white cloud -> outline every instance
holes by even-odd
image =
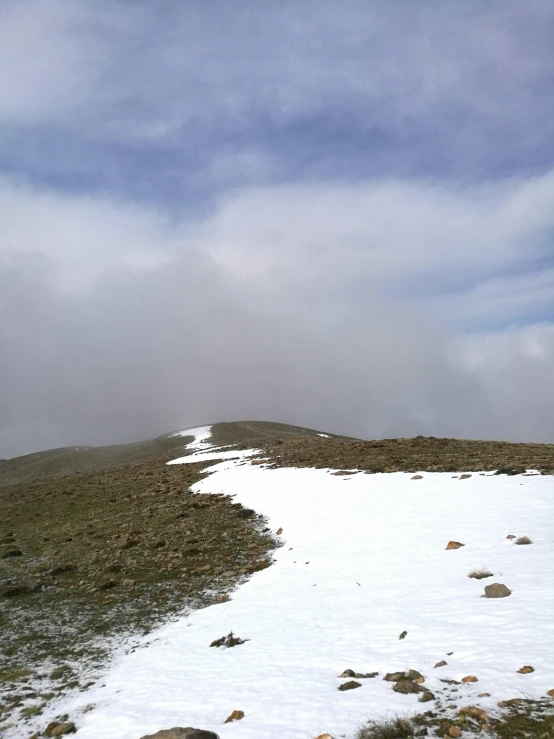
[[[94,21],[87,0],[72,0],[71,4],[59,0],[4,0],[0,9],[0,121],[26,125],[49,121],[69,121],[90,94],[103,63],[101,58],[102,50],[93,39],[92,25]]]
[[[245,417],[272,418],[361,436],[397,436],[417,434],[552,440],[551,416],[545,415],[554,365],[551,324],[521,334],[504,332],[462,339],[443,325],[452,273],[464,273],[468,287],[464,309],[487,311],[475,296],[492,271],[509,270],[542,253],[548,219],[543,208],[551,179],[501,187],[483,199],[416,183],[354,188],[277,188],[243,192],[226,199],[208,218],[194,224],[108,200],[57,195],[4,185],[0,195],[0,310],[5,319],[0,324],[0,437],[5,455],[60,444],[105,442],[144,437],[190,423]],[[497,286],[505,315],[522,304],[516,289]],[[466,249],[454,255],[448,239],[460,229],[460,212],[465,226]],[[427,292],[446,292],[444,303],[428,304]],[[537,289],[522,282],[521,290]]]

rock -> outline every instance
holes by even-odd
[[[333,739],[332,735],[328,734],[329,733],[324,733],[317,736],[316,739]]]
[[[224,723],[229,723],[234,721],[241,720],[244,716],[245,715],[243,711],[239,710],[233,710],[232,712],[225,721]]]
[[[405,694],[417,693],[422,692],[426,692],[419,684],[410,680],[405,679],[399,681],[393,686],[393,690],[398,693]]]
[[[50,732],[49,736],[56,737],[65,735],[76,732],[76,728],[74,722],[65,722],[56,725]]]
[[[429,690],[425,690],[422,694],[419,699],[419,702],[428,702],[434,700],[435,698],[434,694],[430,691]]]
[[[280,526],[276,532],[277,535],[281,535],[283,531],[283,530]]]
[[[393,673],[388,673],[382,678],[386,681],[395,682],[397,682],[401,680],[406,680],[407,678],[406,674],[403,672],[397,672]]]
[[[249,640],[239,638],[234,636],[232,630],[228,635],[213,641],[210,645],[210,647],[218,647],[222,646],[228,648],[230,648],[242,644]]]
[[[141,739],[219,739],[219,736],[215,733],[210,731],[189,727],[184,728],[176,727],[175,728],[159,731],[154,734],[142,736]]]
[[[415,670],[411,669],[407,672],[407,676],[406,676],[408,680],[415,681],[419,683],[424,682],[424,678],[421,673]]]
[[[461,731],[457,726],[453,725],[451,725],[448,730],[448,736],[453,738],[460,737],[462,732]]]
[[[512,698],[514,699],[510,699],[503,701],[498,702],[498,707],[504,708],[507,707],[516,707],[522,704],[522,698]]]
[[[338,687],[339,692],[340,691],[345,691],[355,689],[361,687],[360,683],[354,680],[351,680],[344,683]]]
[[[434,667],[435,668],[439,668],[445,666],[447,666],[447,662],[443,660],[441,660],[441,661],[435,664]]]
[[[497,470],[494,474],[495,476],[502,475],[514,476],[520,474],[526,473],[526,468],[520,467],[515,467],[513,468],[501,468]]]
[[[460,548],[464,546],[466,546],[465,545],[459,542],[451,540],[452,541],[449,541],[446,547],[446,550],[452,550]]]
[[[131,588],[135,585],[136,581],[131,579],[126,578],[122,580],[122,586],[127,589]]]
[[[354,677],[361,679],[372,678],[377,677],[379,673],[378,672],[366,673],[359,673],[355,672]]]
[[[474,706],[467,706],[459,709],[459,716],[470,716],[479,720],[482,721],[486,720],[488,718],[488,714],[482,709]]]
[[[523,674],[528,674],[534,672],[534,668],[532,666],[526,665],[522,667],[516,672]]]
[[[516,537],[516,535],[510,534],[505,537],[508,539],[515,539]]]
[[[490,697],[491,694],[487,692],[483,692],[483,693],[478,694],[478,697]]]
[[[400,640],[404,639],[407,635],[408,632],[407,631],[403,631],[399,636],[399,637]]]
[[[416,474],[409,479],[414,480],[418,480],[423,479],[423,476],[418,474]]]
[[[472,475],[467,473],[463,473],[465,474],[461,474],[459,479],[462,480],[471,478]]]
[[[502,598],[511,595],[511,591],[507,587],[505,584],[496,583],[485,586],[485,597],[490,598]]]
[[[354,671],[350,669],[346,669],[339,677],[340,678],[355,677],[355,673]]]
[[[478,680],[478,678],[472,675],[470,675],[461,679],[461,682],[464,683],[470,683],[477,682]]]
[[[117,586],[118,585],[118,581],[114,579],[111,579],[104,581],[99,587],[100,590],[108,590],[113,588]]]
[[[554,689],[551,689],[547,691],[547,695],[554,699]]]
[[[223,594],[218,598],[218,602],[221,603],[227,602],[231,599],[230,598],[229,594],[225,593],[226,594]]]

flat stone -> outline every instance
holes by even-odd
[[[206,730],[199,729],[191,727],[181,728],[183,727],[174,727],[173,729],[161,730],[154,734],[142,736],[141,739],[220,739],[216,733]]]
[[[454,550],[462,547],[465,546],[464,544],[456,541],[450,540],[452,541],[449,541],[446,547],[446,550]]]
[[[361,687],[361,683],[358,682],[353,680],[351,680],[344,683],[338,687],[339,692],[340,691],[345,691],[355,689]]]

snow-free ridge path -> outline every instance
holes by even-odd
[[[498,701],[521,696],[539,698],[554,687],[554,489],[552,476],[509,477],[473,474],[468,480],[453,478],[451,473],[427,473],[417,482],[405,473],[335,476],[322,469],[271,469],[252,465],[241,455],[210,467],[212,474],[193,487],[194,492],[235,494],[235,501],[266,515],[273,530],[282,527],[282,547],[274,553],[275,564],[239,587],[230,601],[199,610],[161,628],[143,640],[144,647],[118,658],[100,685],[58,706],[78,723],[77,739],[134,739],[171,726],[193,726],[214,731],[223,739],[312,739],[322,732],[351,739],[368,717],[415,713],[435,706],[418,703],[417,696],[396,694],[382,678],[384,673],[411,668],[419,670],[443,705],[479,705],[493,714]],[[379,678],[361,680],[362,688],[340,693],[340,675],[347,667],[360,672],[379,671]],[[206,450],[209,427],[197,431],[196,454],[177,460],[180,464],[222,455]],[[503,582],[514,592],[503,600],[481,598],[486,583]],[[209,643],[231,631],[249,641],[231,649],[210,648]],[[495,577],[480,581],[466,577],[470,569],[489,567]],[[468,675],[477,676],[478,682],[449,687],[439,679],[460,679]],[[505,538],[509,534],[530,535],[533,545],[519,546]],[[234,708],[246,713],[241,721],[223,724]],[[465,543],[462,549],[444,550],[450,539]],[[535,667],[533,674],[517,674],[523,664]],[[93,703],[96,708],[80,716],[80,708]],[[434,669],[434,664],[444,659],[448,666]],[[477,698],[484,691],[491,698]]]

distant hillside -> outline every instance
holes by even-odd
[[[85,446],[73,446],[43,451],[6,460],[0,460],[0,484],[6,484],[54,477],[88,471],[99,470],[151,459],[174,449],[178,452],[191,440],[180,436],[174,436],[168,433],[153,439],[134,443],[99,447]],[[319,432],[307,428],[278,423],[254,421],[215,423],[212,428],[212,443],[219,445],[243,443],[253,439],[269,441],[278,438],[318,437]],[[329,434],[329,438],[346,438]]]

